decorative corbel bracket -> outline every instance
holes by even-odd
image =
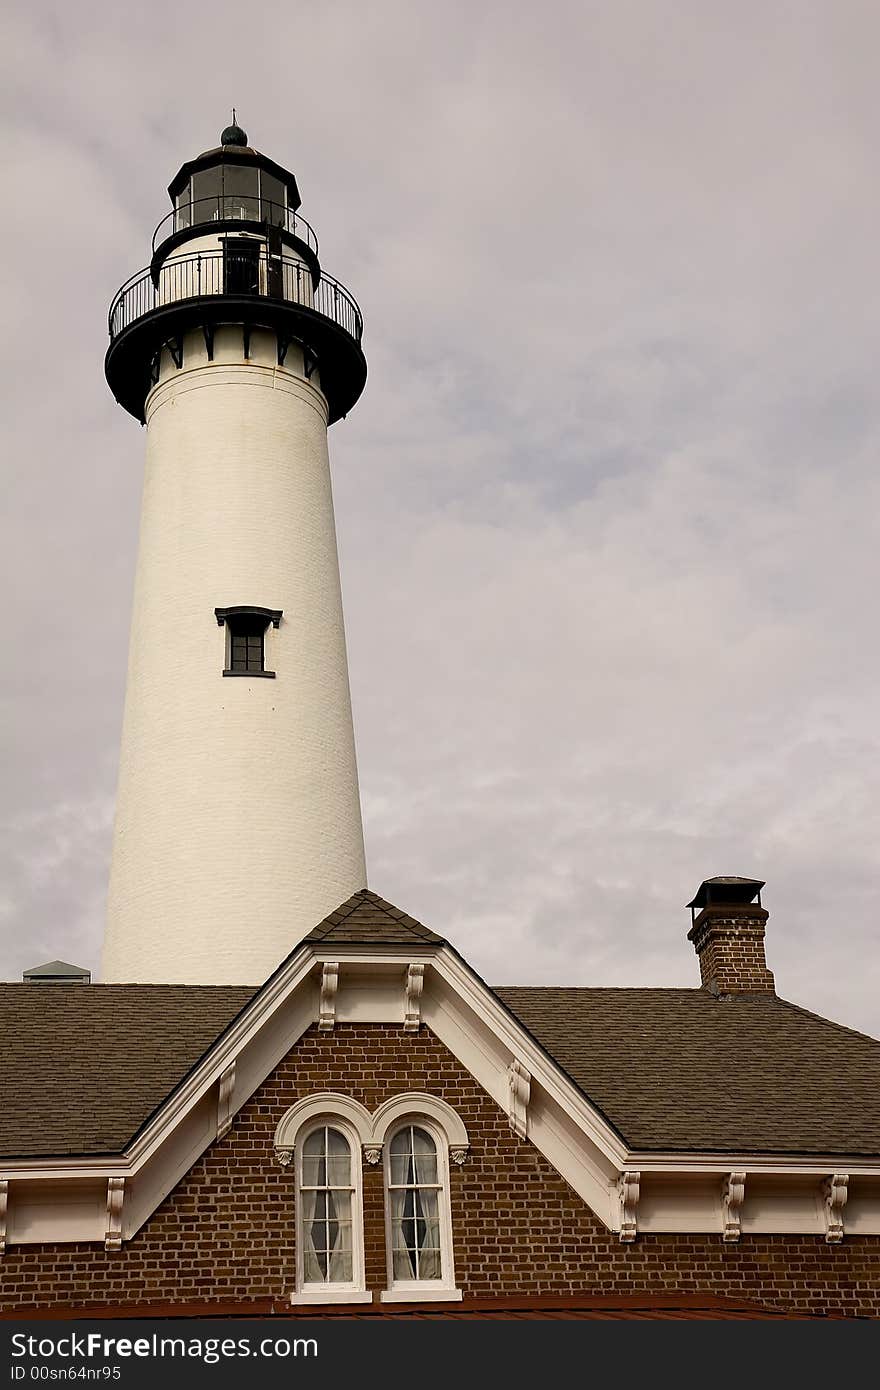
[[[449,1150],[449,1156],[451,1161],[457,1166],[462,1166],[467,1160],[469,1150],[467,1146],[451,1146]]]
[[[236,1064],[234,1059],[221,1074],[219,1079],[217,1125],[217,1139],[222,1138],[228,1133],[232,1123],[232,1116],[231,1101],[235,1084]]]
[[[164,345],[167,349],[173,361],[176,368],[180,370],[183,363],[183,339],[182,335],[178,335],[166,341]]]
[[[827,1243],[841,1243],[844,1235],[844,1225],[843,1210],[847,1202],[849,1174],[834,1173],[823,1182],[824,1209],[826,1230],[825,1239]]]
[[[292,1148],[285,1148],[275,1147],[275,1155],[278,1162],[283,1168],[287,1168],[292,1163],[294,1152]]]
[[[724,1242],[738,1242],[741,1232],[741,1209],[744,1202],[746,1173],[738,1171],[727,1174],[722,1183],[722,1233]]]
[[[405,1008],[404,1031],[411,1032],[417,1032],[420,1025],[421,998],[424,985],[424,972],[425,968],[423,964],[410,963],[407,970],[405,992]]]
[[[107,1217],[105,1239],[104,1243],[106,1252],[119,1252],[122,1247],[122,1215],[125,1191],[125,1177],[109,1177],[107,1185]]]
[[[368,1165],[375,1166],[381,1161],[382,1153],[382,1144],[368,1144],[363,1144],[363,1152],[364,1160]]]
[[[9,1184],[8,1179],[0,1179],[0,1255],[4,1254],[6,1249],[7,1229]]]
[[[508,1067],[509,1121],[511,1130],[521,1139],[527,1138],[527,1114],[530,1097],[531,1074],[521,1063],[514,1059]]]
[[[339,971],[339,962],[325,962],[323,966],[321,985],[318,1026],[320,1031],[333,1031],[336,1019],[336,998],[338,989]]]
[[[635,1241],[637,1234],[637,1212],[640,1189],[640,1171],[623,1171],[618,1180],[618,1193],[620,1208],[620,1228],[619,1237],[621,1242],[628,1243]]]

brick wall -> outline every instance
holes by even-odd
[[[755,905],[706,907],[697,918],[689,934],[698,956],[702,985],[715,994],[746,992],[775,992],[774,977],[766,965],[764,941],[768,911]]]
[[[424,1027],[416,1036],[385,1025],[340,1025],[330,1034],[311,1029],[237,1116],[232,1130],[196,1163],[143,1229],[115,1255],[91,1244],[12,1247],[0,1261],[0,1307],[8,1310],[51,1305],[93,1305],[208,1301],[221,1303],[283,1296],[292,1287],[294,1267],[294,1174],[276,1163],[272,1142],[277,1119],[295,1101],[320,1089],[350,1094],[370,1109],[402,1090],[428,1091],[443,1096],[463,1117],[472,1145],[466,1164],[450,1172],[456,1279],[466,1296],[484,1298],[510,1294],[706,1294],[751,1299],[800,1311],[880,1316],[880,1237],[847,1237],[840,1246],[828,1246],[820,1236],[744,1236],[737,1245],[725,1245],[719,1236],[640,1236],[634,1245],[620,1245],[531,1144],[513,1137],[505,1116],[451,1055]],[[386,1286],[382,1168],[364,1165],[364,1197],[367,1284],[376,1291]]]

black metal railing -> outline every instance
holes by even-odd
[[[304,306],[331,320],[360,344],[363,328],[362,314],[357,302],[348,290],[332,277],[323,273],[315,288],[309,267],[292,257],[274,258],[263,252],[246,257],[220,252],[206,252],[170,258],[159,269],[155,283],[150,268],[139,271],[122,286],[112,301],[109,313],[109,330],[111,342],[132,324],[149,313],[177,302],[226,295],[251,295]]]
[[[302,241],[318,257],[318,239],[310,224],[301,215],[282,205],[256,196],[226,193],[189,202],[175,208],[160,221],[153,235],[152,253],[167,239],[179,232],[219,222],[244,222],[267,223],[281,228]]]

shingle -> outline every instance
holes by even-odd
[[[177,1086],[253,996],[253,987],[170,985],[64,985],[0,984],[0,1154],[20,1156],[115,1153],[122,1151],[165,1097]]]
[[[308,942],[317,943],[337,942],[347,944],[424,944],[444,945],[444,940],[417,921],[370,890],[360,890],[303,938]]]
[[[766,993],[715,998],[705,990],[502,987],[494,991],[634,1149],[880,1155],[880,1043]]]

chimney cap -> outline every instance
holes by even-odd
[[[765,885],[765,881],[735,876],[717,876],[703,881],[693,899],[686,906],[692,909],[705,907],[711,905],[744,904],[751,903],[756,897],[760,906],[760,892]]]
[[[91,983],[91,973],[88,969],[57,960],[23,971],[23,982],[36,984]]]

